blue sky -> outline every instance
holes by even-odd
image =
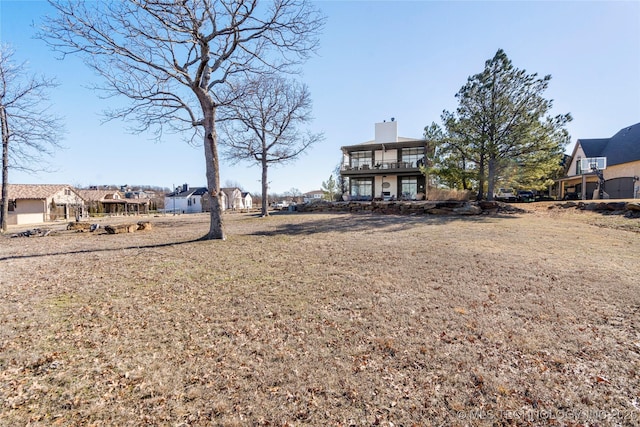
[[[570,112],[575,117],[568,127],[573,143],[579,138],[609,137],[624,127],[640,122],[640,2],[552,1],[460,1],[446,2],[424,1],[319,1],[318,5],[328,18],[318,55],[307,62],[302,79],[309,87],[314,101],[312,130],[324,132],[326,138],[293,163],[273,168],[269,171],[270,190],[279,193],[295,188],[303,192],[319,189],[341,159],[340,147],[374,139],[374,123],[393,118],[397,119],[400,136],[420,138],[425,126],[434,121],[439,123],[442,111],[456,109],[455,95],[470,75],[481,72],[486,62],[502,47],[517,68],[553,77],[545,97],[554,99],[554,114]],[[10,170],[10,183],[63,183],[80,186],[110,184],[173,186],[185,183],[195,186],[206,185],[203,148],[189,146],[173,135],[157,144],[144,135],[129,135],[120,121],[100,125],[104,102],[86,87],[97,79],[76,57],[59,61],[43,42],[32,38],[35,31],[32,27],[50,9],[45,2],[0,0],[0,41],[13,47],[19,60],[28,61],[31,72],[57,78],[61,85],[50,94],[55,111],[64,116],[67,133],[62,143],[67,147],[50,160],[56,172],[33,175]],[[249,191],[260,192],[260,171],[258,165],[246,164],[233,165],[223,160],[220,180],[236,182]]]

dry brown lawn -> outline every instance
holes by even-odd
[[[547,210],[543,204],[531,212],[509,216],[447,217],[285,213],[262,219],[248,214],[226,214],[228,241],[199,241],[209,225],[203,214],[151,218],[153,230],[114,235],[62,231],[43,237],[0,239],[0,426],[207,426],[284,425],[345,426],[349,425],[424,426],[488,425],[640,426],[640,220],[573,210]]]

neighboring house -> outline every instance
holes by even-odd
[[[222,206],[223,210],[249,210],[253,208],[252,202],[252,198],[249,192],[243,192],[238,188],[233,187],[233,188],[221,188],[222,198]]]
[[[140,214],[148,214],[152,204],[152,193],[140,190],[138,191],[132,191],[130,190],[124,193],[125,199],[125,208],[127,213]],[[155,207],[152,209],[156,209]]]
[[[144,192],[145,196],[149,199],[150,203],[149,208],[151,210],[155,210],[164,209],[164,192],[155,190],[145,190]]]
[[[120,191],[111,189],[99,189],[95,187],[94,188],[77,191],[84,201],[90,214],[122,215],[135,214],[147,214],[149,211],[149,199],[145,197],[141,198],[139,194],[129,193],[124,194]]]
[[[604,190],[607,196],[612,199],[627,198],[640,198],[640,123],[633,125],[622,129],[610,138],[590,139],[578,139],[572,153],[566,172],[566,177],[559,180],[557,188],[559,198],[561,199],[572,195],[583,200],[592,198],[598,194],[598,178],[595,170],[582,170],[582,159],[606,158],[606,167],[602,172],[605,181]]]
[[[8,225],[36,224],[49,221],[74,219],[84,216],[85,209],[83,200],[74,188],[68,185],[42,184],[38,185],[20,184],[8,184],[8,200],[9,210],[7,220]]]
[[[245,209],[248,211],[252,209],[253,208],[252,197],[249,192],[242,192],[242,198],[244,206],[244,210]]]
[[[325,192],[322,190],[315,190],[303,194],[303,201],[304,203],[308,203],[314,201],[323,200],[325,197]]]
[[[166,195],[164,200],[165,212],[182,213],[198,213],[207,211],[206,202],[203,208],[203,196],[207,194],[207,187],[202,187],[190,188],[188,184],[184,184],[183,186],[175,189],[175,191]]]
[[[349,180],[349,194],[345,197],[352,200],[393,199],[413,200],[424,198],[426,182],[425,177],[420,171],[419,166],[424,163],[427,141],[422,139],[398,137],[397,122],[393,119],[389,122],[375,123],[375,140],[355,145],[341,147],[343,155],[343,163],[341,167],[341,176]]]

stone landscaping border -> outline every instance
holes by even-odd
[[[388,214],[397,215],[477,215],[527,213],[526,204],[521,208],[508,203],[492,201],[383,201],[361,202],[357,201],[341,202],[332,202],[320,201],[296,206],[297,212],[336,212]],[[640,218],[640,202],[613,201],[609,202],[578,202],[568,201],[550,205],[548,209],[566,209],[573,208],[583,210],[599,212],[603,214],[620,215],[631,218]]]
[[[373,213],[399,215],[469,215],[522,213],[527,211],[506,203],[494,201],[482,201],[478,202],[468,201],[376,201],[368,202],[350,201],[348,202],[317,202],[296,206],[297,212],[328,212]]]
[[[549,209],[568,209],[572,208],[580,210],[593,211],[608,215],[623,215],[629,218],[640,218],[640,202],[626,202],[622,201],[598,202],[578,202],[569,201],[549,206]]]

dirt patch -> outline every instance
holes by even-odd
[[[151,230],[115,235],[60,230],[45,237],[22,239],[0,238],[0,425],[549,425],[640,425],[640,238],[632,231],[639,221],[574,210],[550,210],[531,203],[526,214],[504,216],[446,217],[284,213],[263,219],[243,214],[225,215],[229,238],[226,242],[197,240],[207,231],[208,217],[202,215],[150,218]]]

